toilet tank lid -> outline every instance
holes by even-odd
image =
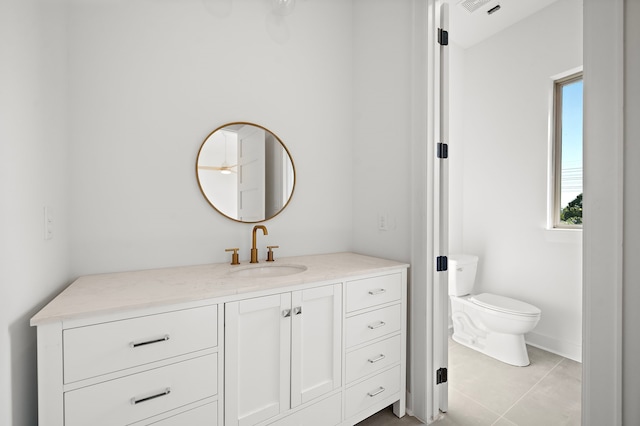
[[[478,262],[478,256],[465,254],[453,254],[448,257],[448,261],[452,261],[459,265],[463,265],[470,264]]]
[[[482,293],[471,297],[471,300],[478,305],[488,308],[504,312],[522,315],[540,315],[541,311],[540,309],[528,303],[506,297],[488,293]]]

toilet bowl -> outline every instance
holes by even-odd
[[[453,328],[452,340],[506,363],[517,366],[526,366],[530,364],[525,343],[524,334],[534,329],[540,319],[541,310],[533,305],[514,299],[489,293],[484,293],[476,295],[471,294],[475,281],[475,277],[477,269],[478,257],[470,255],[455,255],[449,257],[449,293],[451,305]]]

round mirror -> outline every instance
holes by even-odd
[[[229,218],[239,222],[252,223],[268,220],[280,213],[290,201],[295,187],[295,170],[292,158],[284,144],[274,133],[259,125],[245,122],[237,122],[223,125],[209,134],[199,150],[196,162],[196,175],[201,192],[214,209]]]

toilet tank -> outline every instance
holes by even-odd
[[[451,255],[448,259],[448,283],[449,295],[458,296],[462,296],[470,294],[473,288],[477,271],[478,257],[473,255]]]

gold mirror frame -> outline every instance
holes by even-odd
[[[220,126],[207,135],[201,145],[196,158],[195,171],[200,191],[209,204],[222,215],[237,222],[246,223],[258,223],[272,219],[285,209],[292,199],[296,182],[296,171],[293,159],[287,147],[277,135],[263,126],[249,122],[231,122]],[[258,180],[254,188],[247,191],[242,181],[245,176]],[[250,199],[245,204],[254,207],[253,211],[242,206],[245,199]],[[256,155],[250,160],[246,160],[248,155]]]

